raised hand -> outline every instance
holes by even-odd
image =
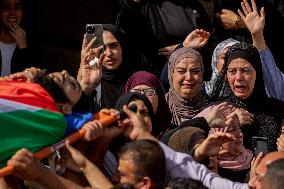
[[[281,134],[277,140],[277,147],[278,151],[284,151],[284,126],[282,126],[282,129]]]
[[[105,57],[105,53],[100,55],[101,50],[102,51],[103,47],[101,47],[93,49],[92,47],[96,39],[96,38],[92,39],[92,41],[88,44],[86,44],[86,35],[84,35],[83,44],[82,42],[81,59],[80,68],[77,77],[78,82],[80,83],[81,87],[85,94],[89,95],[92,93],[96,86],[100,81],[102,74],[102,64]],[[90,62],[97,57],[98,59],[97,63],[93,66],[90,66]]]
[[[207,156],[214,156],[223,155],[229,153],[229,149],[223,149],[222,143],[223,144],[229,141],[234,141],[235,139],[233,135],[228,133],[222,132],[215,132],[215,133],[208,136],[201,144],[201,145],[196,148],[194,156],[196,159],[196,160],[200,162],[202,159],[203,158]]]
[[[11,34],[14,38],[17,44],[17,45],[20,49],[27,48],[28,44],[27,46],[26,32],[17,24],[9,24],[10,32],[9,30],[10,36]]]
[[[238,9],[238,12],[240,16],[243,20],[251,34],[254,34],[259,32],[263,32],[264,27],[265,23],[265,16],[264,7],[261,8],[260,13],[259,15],[256,4],[254,0],[251,0],[251,2],[252,6],[251,7],[247,0],[243,0],[243,2],[241,2],[241,5],[243,12],[242,11]]]
[[[213,128],[220,127],[225,127],[226,125],[227,118],[225,117],[229,114],[235,111],[236,108],[234,106],[230,105],[226,102],[224,102],[220,104],[213,107],[211,111],[205,116],[204,117],[206,120],[209,126],[209,127]]]
[[[251,162],[250,176],[250,180],[252,180],[255,176],[255,172],[257,167],[261,161],[261,160],[264,156],[265,155],[261,152],[256,156],[258,157],[254,157]]]
[[[194,49],[200,48],[206,44],[207,43],[210,36],[210,33],[202,29],[196,29],[190,33],[186,38],[183,43],[184,48],[185,47],[195,48]]]
[[[251,125],[253,122],[254,115],[246,110],[245,110],[241,108],[237,108],[235,111],[236,115],[237,115],[239,120],[240,126],[249,125]]]

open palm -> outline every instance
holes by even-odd
[[[252,0],[252,8],[246,0],[244,0],[241,4],[243,12],[239,10],[238,11],[239,14],[245,23],[249,31],[253,34],[258,32],[264,29],[265,21],[265,15],[264,8],[262,7],[259,14],[257,10],[257,7],[254,0]]]

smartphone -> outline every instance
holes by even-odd
[[[93,48],[96,48],[104,45],[103,40],[103,28],[102,24],[86,24],[86,40],[87,44],[89,44],[91,40],[95,37],[96,37],[96,40],[94,44],[93,43]]]
[[[255,157],[261,152],[264,154],[267,154],[269,151],[268,143],[268,139],[265,137],[257,136],[253,136],[252,139],[253,149],[253,153]]]

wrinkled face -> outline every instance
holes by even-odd
[[[202,69],[200,64],[196,59],[192,58],[185,58],[180,61],[180,62],[176,64],[172,75],[173,87],[180,96],[185,99],[190,99],[194,97],[198,94],[203,78],[203,74]]]
[[[122,62],[122,49],[119,42],[118,41],[111,32],[105,31],[103,33],[104,49],[104,53],[106,56],[103,62],[103,66],[108,69],[110,70],[114,70],[118,68]]]
[[[224,62],[225,56],[228,50],[228,48],[225,48],[225,50],[224,48],[220,54],[219,53],[218,60],[216,65],[219,75],[221,71],[224,64]]]
[[[146,95],[147,97],[150,101],[153,107],[154,113],[156,113],[158,108],[158,96],[155,90],[156,89],[154,89],[147,85],[141,84],[143,85],[138,85],[134,87],[129,91],[132,92],[136,92]]]
[[[253,91],[256,78],[256,72],[252,65],[247,61],[241,58],[237,58],[237,59],[232,60],[228,67],[227,74],[228,81],[231,88],[235,96],[241,99],[245,99],[251,96],[251,95]]]
[[[142,100],[136,100],[132,101],[127,105],[132,106],[130,105],[135,104],[137,107],[137,111],[136,113],[146,124],[149,132],[153,131],[152,130],[152,123],[151,118],[148,112],[149,112],[147,108],[147,107]]]
[[[68,72],[64,70],[65,71],[59,72],[54,72],[49,74],[50,77],[53,78],[53,79],[58,86],[62,88],[70,102],[73,107],[79,100],[81,96],[82,92],[81,88],[77,80],[68,74]]]
[[[239,127],[233,126],[229,126],[231,127],[228,127],[226,132],[232,134],[236,139],[237,140],[227,142],[222,145],[223,149],[228,149],[229,151],[228,155],[233,156],[240,154],[244,149],[243,144],[243,135]]]
[[[22,19],[23,14],[22,5],[21,1],[19,0],[4,0],[1,9],[0,14],[1,12],[1,22],[5,27],[10,28],[10,25],[15,25],[15,24],[19,25]]]
[[[134,185],[136,189],[141,188],[138,186],[141,186],[140,182],[138,182],[135,176],[135,167],[133,161],[132,162],[131,158],[124,158],[124,157],[119,159],[119,163],[118,170],[120,179],[120,183],[129,183]]]

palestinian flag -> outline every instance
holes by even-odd
[[[48,145],[52,145],[61,139],[64,134],[66,126],[66,122],[62,113],[56,108],[54,100],[51,97],[40,85],[34,83],[30,83],[22,81],[0,81],[0,167],[5,166],[7,161],[20,149],[24,147],[33,152],[35,152]]]

